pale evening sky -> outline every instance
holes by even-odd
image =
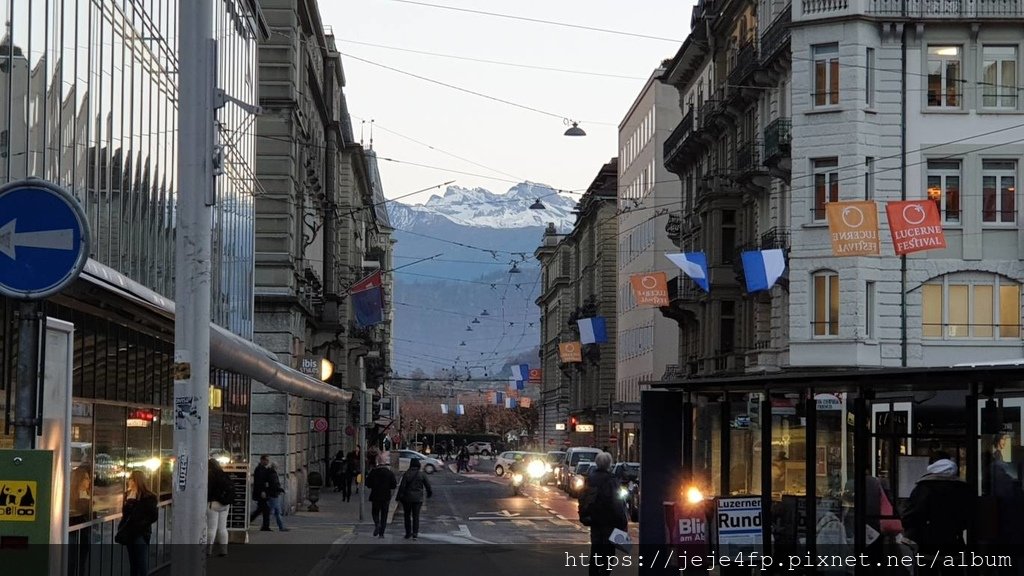
[[[429,3],[675,39],[669,42],[440,9],[389,0],[320,0],[323,22],[334,29],[346,76],[346,93],[357,139],[365,119],[364,142],[369,142],[369,119],[375,120],[374,147],[380,157],[479,174],[474,176],[383,161],[379,162],[386,196],[392,198],[451,180],[463,188],[482,187],[502,194],[517,181],[528,180],[567,190],[585,190],[603,163],[617,155],[617,127],[647,79],[661,61],[674,55],[688,32],[692,0],[520,0],[513,2],[454,0],[421,0]],[[356,42],[495,61],[631,77],[627,78],[594,76],[474,62],[368,46]],[[481,98],[359,61],[353,56],[558,115],[549,116]],[[578,120],[588,136],[579,138],[566,137],[562,117]],[[402,200],[409,203],[424,202],[436,189]],[[394,132],[481,165],[464,161],[401,137]]]

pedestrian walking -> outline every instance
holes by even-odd
[[[380,538],[384,538],[387,521],[389,505],[393,489],[397,488],[397,480],[395,474],[389,467],[390,463],[388,459],[378,453],[375,467],[368,473],[365,484],[369,492],[369,499],[371,503],[371,512],[375,527],[373,535]]]
[[[259,463],[253,473],[252,499],[256,502],[257,506],[255,510],[250,514],[249,522],[252,523],[257,517],[262,515],[262,520],[261,531],[270,531],[270,510],[268,502],[269,486],[269,466],[270,462],[268,454],[260,455]]]
[[[916,545],[918,553],[928,558],[938,558],[933,566],[919,566],[917,574],[921,576],[963,574],[963,568],[942,567],[944,559],[966,550],[963,534],[968,527],[970,515],[975,509],[974,497],[968,485],[959,478],[957,464],[951,460],[948,454],[940,453],[932,457],[933,462],[927,467],[927,473],[920,478],[910,496],[903,518],[903,525],[906,537]]]
[[[268,507],[272,513],[280,532],[286,532],[290,530],[285,526],[282,517],[282,505],[284,490],[281,484],[279,475],[276,468],[276,463],[271,463],[269,467],[269,473],[268,482],[269,488],[267,492],[268,496]]]
[[[158,505],[156,493],[149,489],[145,474],[140,470],[135,470],[129,475],[127,490],[122,508],[122,516],[115,535],[115,542],[127,547],[130,569],[130,576],[149,576],[149,556],[148,552],[152,531],[152,524],[158,520]]]
[[[401,503],[403,508],[405,529],[405,539],[418,539],[420,513],[424,500],[424,492],[427,498],[432,497],[432,488],[424,472],[422,473],[420,459],[412,459],[409,468],[403,475],[397,494],[397,501]]]
[[[457,472],[468,472],[469,453],[467,446],[462,446],[459,452],[457,459]]]
[[[591,553],[590,576],[598,576],[606,573],[606,561],[595,562],[595,558],[614,556],[616,552],[615,545],[609,540],[615,528],[626,532],[628,525],[628,519],[623,501],[617,497],[619,483],[610,471],[612,464],[612,456],[606,452],[601,452],[595,458],[596,469],[587,477],[587,485],[579,501],[579,512],[581,523],[590,527]]]
[[[346,455],[346,461],[345,476],[343,487],[343,501],[350,501],[352,493],[352,485],[354,481],[357,482],[355,491],[358,495],[358,477],[362,460],[361,452],[359,446],[357,446]]]
[[[335,492],[342,492],[345,475],[345,471],[346,463],[344,451],[339,450],[330,464],[329,471],[329,475]]]
[[[231,505],[235,497],[235,492],[231,479],[216,459],[210,458],[208,464],[208,505],[206,514],[209,543],[207,554],[212,556],[215,545],[220,544],[218,556],[227,556],[228,539],[227,522]]]

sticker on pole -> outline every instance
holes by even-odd
[[[55,184],[34,178],[12,182],[0,188],[0,295],[17,299],[34,300],[44,299],[59,292],[76,279],[84,267],[89,255],[89,235],[87,219],[78,201],[68,192]]]
[[[0,480],[0,522],[32,522],[36,520],[36,507],[37,483],[33,481],[11,480]]]
[[[187,487],[187,476],[189,460],[189,456],[186,454],[180,454],[177,459],[177,492],[184,492]]]

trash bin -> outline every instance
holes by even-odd
[[[324,484],[323,478],[321,473],[317,471],[311,471],[307,477],[307,485],[308,493],[307,498],[310,503],[308,510],[310,512],[318,512],[319,510],[317,503],[320,497],[320,491]]]

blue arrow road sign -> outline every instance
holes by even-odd
[[[0,294],[13,298],[33,300],[45,298],[60,291],[77,278],[85,264],[89,251],[89,237],[87,221],[78,201],[69,193],[56,185],[39,179],[28,179],[10,183],[0,188]]]

